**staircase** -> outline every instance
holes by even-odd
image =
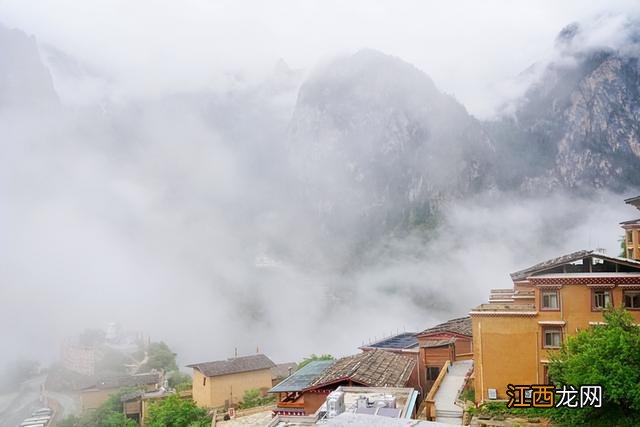
[[[470,360],[466,361],[459,361],[452,363],[437,392],[434,397],[436,410],[436,421],[441,423],[462,425],[463,410],[455,404],[459,392],[462,388],[464,384],[467,372],[471,369],[473,362]]]

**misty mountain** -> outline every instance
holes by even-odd
[[[561,31],[556,40],[556,55],[517,103],[515,115],[485,124],[496,146],[497,160],[501,167],[497,169],[497,183],[504,188],[523,190],[533,194],[558,190],[567,190],[574,193],[587,194],[594,189],[612,190],[617,192],[640,187],[640,72],[638,60],[639,51],[636,24],[621,46],[583,46],[580,42],[582,30],[578,24],[572,24]]]
[[[313,203],[315,212],[334,230],[350,234],[354,227],[364,230],[374,227],[388,230],[398,226],[429,223],[441,200],[460,197],[490,187],[493,147],[481,124],[468,113],[464,107],[451,96],[441,92],[426,74],[400,59],[372,50],[362,50],[351,56],[343,57],[317,68],[300,88],[290,127],[289,142],[290,156],[296,176],[304,185],[307,198]]]
[[[0,24],[0,110],[15,109],[34,109],[42,111],[58,106],[58,98],[53,86],[52,80],[48,70],[42,62],[35,38],[17,29],[10,29]]]

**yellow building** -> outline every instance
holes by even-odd
[[[637,220],[625,221],[620,224],[625,231],[625,249],[627,258],[638,260],[640,260],[640,219],[635,219]],[[640,210],[640,196],[628,199],[624,201]]]
[[[92,385],[81,390],[80,397],[82,411],[92,410],[96,409],[106,402],[110,396],[116,394],[126,388],[140,388],[146,391],[152,391],[157,389],[162,380],[161,376],[156,373],[145,373],[143,374],[122,376],[104,377],[99,379]]]
[[[588,328],[603,321],[602,310],[608,305],[627,308],[640,323],[640,261],[610,256],[594,251],[581,251],[543,262],[512,274],[513,289],[492,289],[488,304],[480,305],[471,311],[473,338],[475,400],[481,402],[496,399],[507,399],[506,390],[508,384],[547,384],[547,370],[550,354],[558,349],[567,335],[573,334],[580,329]]]
[[[193,368],[192,387],[193,399],[198,406],[206,408],[232,407],[242,401],[244,395],[247,390],[258,389],[264,395],[272,386],[272,369],[276,366],[268,357],[262,354],[257,354],[250,356],[238,357],[225,360],[194,364],[187,366]]]

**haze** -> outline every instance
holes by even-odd
[[[635,215],[622,202],[623,195],[600,192],[590,200],[560,193],[527,198],[491,191],[446,204],[438,228],[362,238],[371,229],[358,227],[354,212],[342,211],[336,224],[319,224],[301,197],[300,183],[287,168],[290,152],[286,141],[300,86],[318,65],[368,47],[405,60],[431,76],[438,88],[456,97],[475,117],[490,118],[515,94],[511,81],[530,65],[552,56],[557,33],[570,22],[604,19],[612,23],[605,38],[614,37],[617,22],[640,12],[637,2],[454,2],[253,2],[65,1],[33,2],[21,0],[0,2],[0,23],[34,36],[60,103],[51,113],[32,106],[6,108],[0,117],[0,293],[1,362],[25,355],[47,363],[56,359],[61,338],[115,321],[169,343],[183,364],[254,352],[257,347],[277,361],[297,360],[311,353],[350,354],[364,341],[405,329],[415,331],[460,314],[485,301],[488,289],[509,286],[509,272],[569,251],[602,247],[612,254],[618,254],[618,223]],[[331,169],[317,172],[318,178],[334,176]]]

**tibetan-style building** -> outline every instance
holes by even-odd
[[[506,399],[507,384],[540,384],[548,382],[547,369],[551,354],[559,348],[567,336],[603,321],[602,311],[608,306],[625,307],[640,323],[640,261],[612,256],[600,252],[583,250],[548,260],[511,274],[513,289],[492,289],[488,304],[481,304],[470,312],[473,334],[473,352],[476,401],[499,400]]]
[[[631,259],[640,260],[640,219],[634,219],[636,220],[625,221],[620,224],[625,231],[624,248],[627,258]],[[627,199],[624,202],[633,206],[640,210],[640,196]]]

